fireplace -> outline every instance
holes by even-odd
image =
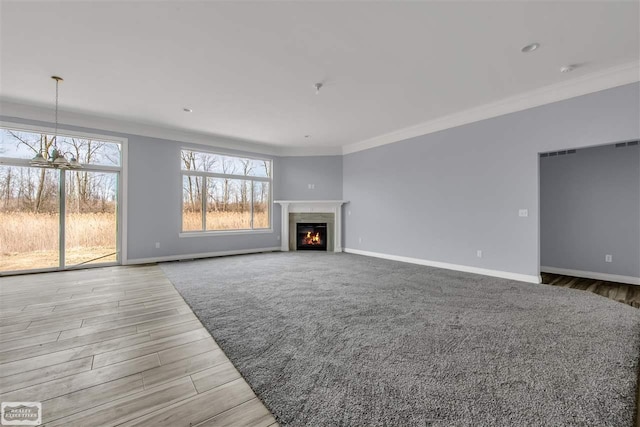
[[[342,205],[348,202],[343,200],[277,200],[273,202],[281,205],[281,251],[293,251],[297,250],[298,244],[298,239],[297,224],[326,224],[326,250],[329,252],[342,252],[341,242],[342,230]]]
[[[296,250],[310,250],[327,251],[327,223],[296,223],[296,233],[297,237],[296,242]]]

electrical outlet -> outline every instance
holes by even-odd
[[[482,255],[482,250],[477,250],[476,254],[478,258],[482,258],[483,254]]]
[[[528,217],[528,209],[519,209],[519,217]]]
[[[349,210],[348,213],[348,215],[351,215],[351,210]]]
[[[363,243],[362,242],[362,237],[359,237],[358,240],[359,244]]]
[[[155,248],[157,249],[160,248],[160,242],[156,242],[155,244]]]
[[[612,262],[612,255],[608,254],[606,255],[605,256],[605,262],[610,263]]]

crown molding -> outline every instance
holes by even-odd
[[[227,149],[278,156],[317,156],[342,155],[342,147],[311,147],[279,146],[259,143],[212,134],[187,131],[118,119],[109,118],[86,114],[59,110],[59,120],[62,125],[81,127],[108,133],[128,134],[156,138],[184,143],[192,143]],[[53,109],[0,99],[0,115],[25,120],[32,120],[50,123],[53,116]]]
[[[314,156],[341,156],[343,150],[342,146],[322,147],[314,146],[316,147],[299,147],[290,146],[286,147],[281,147],[281,156],[286,157]]]
[[[640,62],[636,61],[582,76],[565,82],[550,85],[514,96],[432,120],[365,140],[343,146],[342,154],[347,154],[357,152],[427,134],[519,111],[623,85],[640,81]]]
[[[61,125],[81,127],[108,133],[129,134],[174,141],[184,143],[193,143],[227,149],[278,156],[283,154],[283,147],[259,143],[212,134],[187,131],[118,119],[109,118],[86,114],[59,110],[59,121]],[[45,122],[50,123],[53,116],[53,109],[0,99],[0,115],[8,117]]]
[[[611,88],[640,81],[640,62],[636,61],[586,75],[564,82],[555,84],[426,122],[358,142],[342,146],[326,147],[312,146],[308,147],[272,145],[207,133],[202,133],[80,113],[60,110],[60,122],[64,125],[81,127],[108,133],[130,134],[175,141],[185,143],[192,143],[226,149],[278,156],[331,156],[348,154],[471,123]],[[50,123],[53,115],[51,108],[20,103],[12,100],[0,99],[0,115],[16,118]]]

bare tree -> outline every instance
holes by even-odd
[[[228,209],[230,198],[231,184],[231,180],[228,178],[223,178],[223,207],[225,211]],[[236,170],[236,166],[235,162],[231,159],[226,158],[222,157],[221,161],[223,174],[235,174]]]
[[[241,208],[243,212],[249,210],[249,203],[251,199],[251,195],[248,193],[251,189],[250,180],[242,183],[240,198]],[[248,159],[240,159],[242,170],[243,176],[250,176],[253,169],[253,161]],[[249,182],[249,185],[245,185]]]
[[[39,134],[37,139],[30,140],[24,137],[21,133],[8,130],[9,134],[18,141],[18,143],[23,145],[33,152],[34,156],[39,153],[41,153],[45,159],[52,148],[55,141],[55,137],[50,137],[45,134]],[[41,211],[43,204],[43,198],[45,194],[44,190],[46,183],[45,181],[47,176],[45,170],[41,168],[40,172],[36,194],[32,209],[34,213],[38,213]]]

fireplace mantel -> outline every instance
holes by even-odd
[[[281,233],[281,251],[289,251],[289,229],[290,213],[333,213],[335,222],[333,244],[333,252],[342,252],[341,241],[342,241],[341,234],[342,212],[341,206],[348,201],[342,200],[276,200],[275,203],[281,204],[281,216],[282,220]]]

